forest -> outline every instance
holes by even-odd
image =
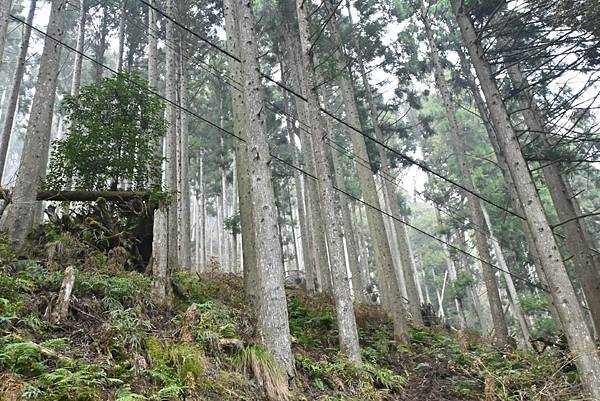
[[[59,0],[0,0],[0,401],[211,401],[244,400],[263,401],[477,401],[600,401],[600,0]]]

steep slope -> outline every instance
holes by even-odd
[[[244,297],[243,280],[235,275],[177,273],[173,280],[172,309],[162,309],[153,304],[150,293],[150,279],[142,273],[125,271],[116,267],[114,259],[97,252],[81,253],[51,244],[29,252],[37,259],[19,259],[3,241],[0,251],[0,400],[85,401],[90,400],[263,400],[277,396],[281,384],[271,359],[255,342],[255,321]],[[391,324],[378,307],[355,307],[364,364],[358,369],[339,355],[334,305],[326,296],[310,296],[301,289],[287,289],[288,305],[297,373],[290,400],[519,400],[565,400],[578,398],[578,377],[567,357],[554,349],[541,355],[518,351],[507,352],[485,345],[475,334],[446,332],[441,329],[421,328],[412,331],[410,348],[397,345],[393,340]],[[66,261],[75,267],[75,279],[69,315],[60,325],[51,325],[44,316],[60,289]]]

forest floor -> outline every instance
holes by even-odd
[[[180,272],[173,277],[173,306],[167,309],[153,304],[149,277],[140,273],[116,269],[107,257],[99,253],[82,257],[56,247],[28,252],[29,259],[16,256],[6,243],[0,241],[0,400],[88,401],[179,400],[267,400],[266,392],[273,383],[272,359],[255,343],[255,322],[245,298],[241,278],[233,275],[209,274],[196,276]],[[414,328],[409,347],[394,342],[390,323],[377,306],[355,306],[364,364],[356,368],[339,355],[335,314],[331,300],[323,296],[310,296],[301,289],[288,289],[289,316],[297,374],[289,400],[351,401],[382,400],[448,401],[455,400],[580,400],[577,374],[568,358],[554,349],[540,355],[533,352],[499,350],[487,344],[473,333],[450,333],[440,328]],[[68,319],[59,325],[51,325],[44,316],[47,307],[56,297],[62,283],[66,259],[75,267],[75,284]]]

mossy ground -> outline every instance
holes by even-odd
[[[142,273],[106,269],[102,255],[83,258],[76,265],[76,279],[69,319],[60,326],[51,326],[43,317],[47,305],[60,288],[64,267],[56,258],[50,264],[46,258],[19,259],[5,243],[0,244],[0,400],[80,401],[187,400],[266,400],[263,376],[271,374],[272,361],[266,352],[256,344],[254,319],[244,296],[242,279],[233,275],[208,274],[199,276],[179,272],[173,278],[173,307],[166,309],[154,305],[150,291],[150,279]],[[335,314],[331,300],[321,295],[311,296],[298,289],[288,290],[289,315],[297,373],[290,399],[311,401],[416,400],[578,400],[578,377],[567,357],[551,351],[540,355],[523,351],[505,352],[486,345],[475,335],[449,333],[439,329],[424,328],[412,329],[410,347],[393,342],[390,323],[378,307],[356,306],[364,365],[357,368],[339,355]],[[199,317],[192,326],[192,341],[182,341],[184,311],[193,303],[197,304]],[[233,343],[244,346],[229,348],[225,344]]]

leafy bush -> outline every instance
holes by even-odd
[[[137,75],[128,75],[120,74],[82,88],[78,96],[65,98],[62,105],[66,116],[68,130],[65,138],[55,141],[52,152],[46,183],[47,187],[53,189],[63,189],[70,183],[78,190],[115,190],[121,182],[125,181],[135,190],[146,190],[160,181],[161,158],[155,152],[165,131],[165,123],[163,118],[164,104],[145,90],[147,83]]]

